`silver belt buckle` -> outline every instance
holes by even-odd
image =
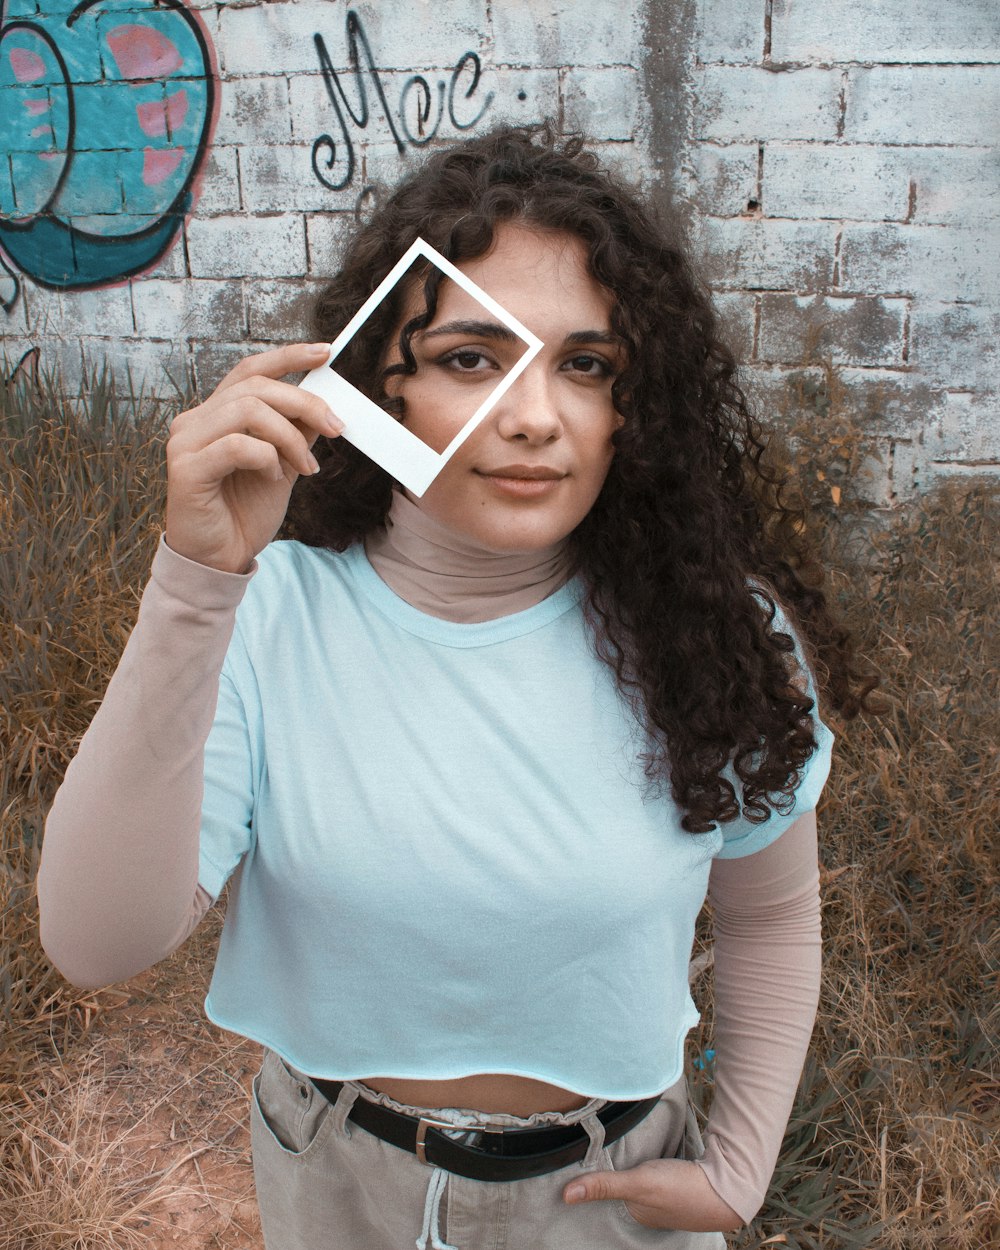
[[[429,1166],[435,1166],[426,1158],[426,1134],[428,1128],[480,1133],[488,1132],[501,1133],[505,1130],[503,1126],[476,1125],[463,1125],[422,1116],[418,1121],[415,1144],[415,1151],[418,1161]]]

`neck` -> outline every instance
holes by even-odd
[[[468,623],[491,620],[524,610],[545,599],[568,580],[572,572],[568,540],[528,553],[500,553],[489,550],[439,524],[399,491],[395,491],[386,526],[370,535],[365,542],[366,553],[377,574],[397,595],[427,614],[455,622]]]

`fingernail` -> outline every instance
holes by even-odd
[[[584,1198],[586,1194],[585,1186],[581,1184],[572,1184],[566,1191],[566,1198],[568,1202],[578,1201]]]
[[[326,424],[326,428],[331,435],[339,435],[344,430],[344,423],[330,411],[328,417]]]
[[[321,343],[312,344],[309,350],[314,355],[321,355],[326,356],[329,352],[329,344]]]
[[[307,459],[310,465],[312,475],[320,472],[320,465],[312,453],[307,453]]]

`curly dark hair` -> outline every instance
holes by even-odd
[[[572,233],[586,244],[590,273],[614,295],[611,325],[627,346],[627,364],[612,386],[613,403],[625,421],[613,437],[615,454],[602,492],[571,538],[597,654],[613,668],[620,689],[648,731],[649,748],[642,758],[651,783],[669,783],[688,832],[698,833],[743,814],[753,824],[789,807],[804,765],[816,747],[811,710],[788,634],[772,628],[777,602],[789,616],[824,695],[845,718],[857,714],[877,679],[857,668],[850,636],[837,622],[822,590],[823,572],[802,531],[801,512],[784,502],[781,476],[764,461],[765,440],[737,379],[737,363],[721,335],[708,293],[696,278],[680,245],[634,190],[603,169],[580,137],[558,138],[551,128],[501,127],[432,155],[398,187],[350,242],[340,272],[319,298],[313,319],[317,339],[332,340],[414,239],[421,236],[455,264],[486,253],[499,223],[512,222]],[[322,473],[297,479],[280,536],[341,551],[385,523],[393,485],[390,476],[343,440],[320,439],[314,448]],[[398,286],[338,361],[338,371],[363,390],[382,391],[385,347],[398,324],[405,292]]]

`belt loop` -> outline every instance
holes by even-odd
[[[590,1140],[586,1155],[580,1164],[581,1170],[595,1170],[599,1165],[599,1157],[604,1146],[605,1136],[605,1126],[598,1116],[598,1112],[602,1108],[598,1108],[581,1121],[581,1126],[586,1132]]]
[[[349,1081],[345,1081],[340,1090],[333,1107],[331,1113],[334,1118],[334,1131],[340,1133],[347,1138],[351,1138],[351,1131],[347,1123],[349,1115],[360,1092],[356,1083]]]

